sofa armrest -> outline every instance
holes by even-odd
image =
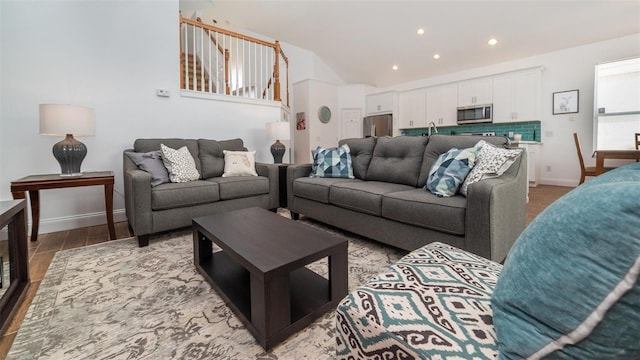
[[[293,181],[297,178],[303,177],[307,177],[311,174],[312,164],[298,164],[294,165],[290,165],[287,169],[286,183],[287,189],[287,204],[293,204]]]
[[[525,228],[526,208],[526,197],[528,182],[526,171],[526,152],[523,151],[518,160],[500,177],[485,179],[473,184],[468,188],[467,199],[465,238],[465,249],[472,252],[497,262],[503,261],[516,239]]]
[[[143,235],[152,233],[151,184],[152,174],[139,169],[127,155],[123,153],[123,171],[126,215],[130,226],[133,230],[135,235]],[[130,151],[134,150],[125,150],[125,152]]]
[[[279,169],[278,165],[274,164],[262,163],[257,163],[255,164],[257,175],[267,177],[269,180],[269,207],[273,209],[278,208],[279,204],[279,191],[280,187],[279,182]]]

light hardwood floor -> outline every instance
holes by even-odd
[[[0,339],[0,360],[5,358],[18,331],[21,324],[53,257],[57,251],[75,248],[110,241],[106,224],[39,235],[39,240],[35,242],[29,242],[29,267],[31,284],[25,298],[4,335]],[[550,204],[574,188],[542,185],[530,189],[529,200],[526,211],[526,223],[528,224],[543,210]],[[132,236],[126,222],[115,223],[117,239],[124,239]]]

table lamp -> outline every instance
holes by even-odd
[[[61,136],[67,136],[63,140],[55,144],[52,150],[54,156],[61,166],[61,176],[75,176],[81,174],[80,168],[81,164],[87,153],[87,148],[83,143],[75,139],[74,136],[93,136],[95,132],[95,114],[93,109],[86,107],[56,104],[39,104],[39,113],[40,135]]]
[[[274,159],[275,164],[282,164],[282,159],[286,149],[285,145],[280,142],[280,140],[290,140],[290,126],[288,122],[271,122],[267,124],[267,133],[270,139],[276,139],[275,143],[271,146],[270,150],[272,155]]]

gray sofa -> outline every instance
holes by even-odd
[[[126,215],[130,226],[137,237],[140,246],[148,245],[149,235],[158,232],[190,226],[193,218],[210,214],[218,213],[250,207],[259,207],[267,209],[277,209],[279,202],[279,186],[278,167],[273,164],[255,163],[256,171],[259,176],[221,177],[224,171],[224,157],[223,150],[246,151],[241,139],[220,141],[205,139],[170,139],[136,139],[132,149],[127,149],[123,155],[123,168]],[[136,165],[125,153],[130,151],[145,152],[160,150],[160,143],[175,149],[186,146],[194,159],[197,168],[201,176],[199,180],[181,183],[165,183],[152,187],[151,182],[152,177],[150,173],[139,169]]]
[[[424,189],[430,168],[440,155],[455,147],[460,149],[472,147],[481,139],[495,145],[506,146],[509,139],[502,137],[455,136],[436,134],[429,137],[415,137],[407,136],[340,140],[340,145],[346,144],[350,147],[355,179],[335,178],[310,178],[311,164],[292,165],[287,168],[287,183],[288,207],[295,220],[300,214],[363,236],[410,251],[432,242],[439,241],[499,262],[503,260],[514,242],[525,226],[526,189],[528,185],[526,171],[526,153],[522,153],[508,170],[500,177],[484,179],[469,186],[467,197],[458,194],[451,197],[439,197]]]

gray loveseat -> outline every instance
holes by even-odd
[[[158,232],[190,226],[193,218],[201,216],[251,207],[259,207],[267,209],[277,209],[279,202],[279,188],[278,167],[273,164],[255,163],[257,176],[221,177],[224,171],[224,157],[223,150],[246,151],[241,139],[220,141],[205,139],[136,139],[133,148],[124,151],[147,152],[160,150],[160,143],[175,149],[186,146],[194,159],[200,175],[200,180],[181,183],[165,183],[155,186],[151,185],[151,174],[138,168],[134,162],[123,152],[123,168],[126,214],[130,226],[137,237],[140,246],[148,245],[149,235]]]
[[[526,153],[522,153],[508,170],[500,177],[484,179],[469,186],[467,197],[458,194],[451,197],[439,197],[424,189],[430,168],[440,155],[455,147],[460,149],[472,147],[481,139],[498,146],[505,146],[509,140],[503,137],[455,136],[436,134],[429,137],[415,137],[407,136],[340,140],[340,145],[346,144],[350,147],[355,179],[337,178],[310,178],[311,164],[292,165],[287,168],[287,183],[288,207],[295,220],[300,214],[363,236],[410,251],[432,242],[439,241],[499,262],[503,260],[514,242],[525,226],[526,189],[528,185],[526,171]]]

